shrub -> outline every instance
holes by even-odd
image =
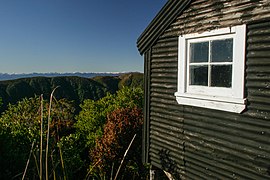
[[[75,110],[72,102],[64,99],[58,101],[54,99],[52,105],[50,122],[49,161],[50,179],[54,175],[56,179],[63,179],[63,177],[70,179],[83,179],[89,166],[93,166],[93,161],[89,157],[89,152],[92,152],[96,146],[96,140],[101,138],[103,134],[105,124],[108,116],[108,122],[113,121],[113,114],[117,114],[119,110],[123,111],[123,115],[119,115],[120,119],[131,117],[135,119],[141,118],[141,110],[143,102],[143,91],[139,88],[128,88],[124,87],[114,95],[110,94],[96,101],[92,100],[85,100],[81,107],[81,112],[74,119],[74,114]],[[49,102],[45,101],[43,111],[41,111],[41,101],[39,97],[25,98],[14,105],[9,105],[7,110],[1,115],[0,120],[0,179],[12,179],[21,177],[28,159],[32,143],[34,142],[34,147],[27,173],[27,178],[32,179],[38,179],[40,137],[41,115],[43,118],[43,152],[45,149],[45,137],[47,126]],[[120,145],[124,147],[131,140],[127,138],[123,145],[117,141],[122,138],[121,141],[125,141],[119,133],[119,138],[114,140]],[[127,162],[134,167],[137,161],[131,159]],[[115,154],[115,158],[121,157],[121,153],[119,148],[119,154]],[[108,128],[105,128],[106,134],[110,134]],[[104,164],[112,161],[108,159],[102,163]],[[129,124],[123,124],[128,130]],[[100,168],[105,173],[105,168]],[[46,154],[43,153],[43,160]],[[124,137],[129,134],[123,134]],[[140,137],[137,138],[139,142]],[[116,151],[114,148],[112,151]],[[97,166],[102,167],[102,165]]]
[[[92,155],[91,153],[96,146],[96,141],[101,138],[103,134],[104,126],[107,120],[107,115],[118,109],[127,108],[133,109],[134,108],[138,109],[142,109],[143,103],[143,90],[140,88],[132,88],[124,87],[123,89],[119,90],[116,94],[112,95],[113,94],[107,94],[107,96],[96,101],[90,100],[85,100],[81,106],[82,110],[76,118],[77,122],[75,124],[76,130],[76,134],[79,138],[81,143],[85,145],[85,151],[90,152],[90,156],[88,158],[89,165],[90,169],[91,170],[95,163],[93,159],[89,159]],[[125,140],[128,142],[131,140],[127,139]],[[140,153],[142,151],[138,151]],[[137,137],[139,139],[141,138]]]
[[[102,137],[97,142],[96,148],[90,153],[93,159],[93,163],[96,167],[96,171],[109,179],[112,170],[116,171],[119,166],[125,152],[131,140],[136,133],[136,138],[131,147],[124,162],[123,169],[121,175],[122,179],[124,179],[132,177],[136,179],[141,178],[146,174],[144,167],[141,162],[141,139],[143,119],[143,114],[141,108],[134,107],[132,108],[124,108],[118,109],[109,114],[104,129],[104,133]]]
[[[38,178],[37,167],[35,162],[39,155],[40,135],[41,110],[40,106],[41,102],[39,97],[35,97],[31,98],[25,98],[14,105],[9,105],[7,110],[2,115],[0,119],[0,179],[11,179],[15,176],[21,177],[25,167],[28,158],[32,143],[35,143],[34,155],[36,155],[36,159],[31,156],[32,158],[30,162],[28,174],[32,179]],[[56,165],[60,160],[59,156],[54,155],[59,152],[59,148],[57,146],[57,142],[63,137],[68,135],[73,131],[72,126],[74,119],[73,114],[75,110],[71,102],[64,99],[53,102],[53,105],[51,114],[50,139],[50,154],[56,158],[54,158]],[[46,130],[45,125],[48,118],[48,103],[45,101],[43,110],[44,128]],[[56,167],[51,162],[51,167]]]
[[[101,137],[103,133],[103,129],[106,119],[107,114],[119,108],[123,108],[128,107],[132,108],[135,107],[142,108],[143,104],[143,90],[140,88],[129,88],[125,87],[117,92],[117,93],[113,95],[108,93],[107,96],[96,101],[92,100],[85,100],[81,106],[81,111],[77,117],[76,116],[77,121],[75,125],[77,132],[85,142],[87,148],[91,149],[95,147],[95,142],[97,138]]]

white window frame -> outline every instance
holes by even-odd
[[[193,106],[201,107],[225,111],[231,112],[240,113],[245,109],[246,105],[246,100],[244,97],[244,86],[245,64],[246,30],[246,24],[237,26],[215,30],[199,34],[190,34],[179,36],[178,53],[178,81],[177,92],[175,93],[176,99],[179,104]],[[232,73],[232,88],[212,87],[189,85],[189,70],[188,66],[189,56],[188,58],[189,50],[188,46],[190,42],[216,40],[221,39],[225,39],[228,38],[233,38],[233,50]]]

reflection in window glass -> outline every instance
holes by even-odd
[[[211,86],[214,87],[231,87],[232,81],[232,65],[214,65],[212,66],[211,67]]]
[[[207,40],[207,42],[191,43],[190,46],[190,62],[208,62],[209,50],[209,43]]]
[[[222,40],[215,40],[211,42],[211,61],[214,62],[232,62],[233,54],[233,39],[226,39]]]
[[[190,85],[197,85],[208,86],[208,66],[190,66]]]

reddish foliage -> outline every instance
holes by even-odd
[[[118,167],[123,156],[131,140],[135,134],[138,134],[126,158],[126,162],[131,160],[137,164],[141,164],[141,135],[143,120],[143,116],[142,109],[136,108],[125,108],[119,109],[114,111],[107,116],[107,123],[105,124],[103,137],[97,141],[97,145],[95,149],[91,154],[94,163],[96,162],[98,169],[106,174],[108,174],[111,170],[112,163],[114,163],[115,167]]]

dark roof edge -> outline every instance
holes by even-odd
[[[137,41],[137,46],[140,53],[140,54],[144,54],[147,49],[155,43],[155,42],[158,38],[168,27],[177,17],[190,3],[193,0],[168,0],[168,1],[156,16],[141,35],[140,36]]]

